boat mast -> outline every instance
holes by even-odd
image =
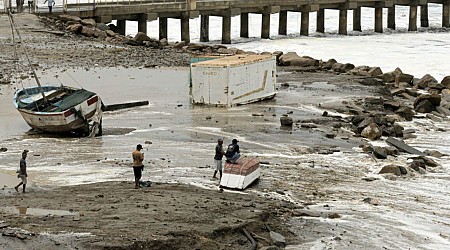
[[[43,98],[45,104],[49,103],[48,102],[47,98],[45,95],[41,85],[39,79],[33,66],[30,60],[26,49],[24,45],[23,47],[24,53],[27,59],[29,65],[32,71],[33,77],[36,81],[37,84],[39,88],[39,92],[40,92]],[[13,36],[13,40],[14,48],[16,48],[16,44],[14,40],[14,31],[16,32],[18,37],[21,42],[23,42],[23,41],[20,35],[19,31],[16,26],[12,15],[11,10],[8,10],[8,14],[10,23],[12,28]],[[16,56],[18,55],[15,52]]]

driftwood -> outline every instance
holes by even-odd
[[[139,102],[134,102],[118,104],[107,105],[102,107],[102,110],[105,111],[112,111],[129,108],[135,107],[148,105],[150,103],[147,101],[137,101]]]

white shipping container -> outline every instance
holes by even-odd
[[[193,103],[202,104],[209,104],[213,105],[230,106],[258,101],[264,99],[275,97],[276,71],[276,59],[271,55],[236,55],[191,64],[192,92],[192,99]]]

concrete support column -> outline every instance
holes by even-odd
[[[168,38],[167,31],[168,26],[167,22],[167,18],[163,17],[160,17],[159,20],[159,38],[160,40],[165,38],[166,39]]]
[[[281,11],[279,14],[279,29],[278,34],[281,35],[287,35],[287,11]]]
[[[353,31],[362,31],[361,26],[361,7],[357,7],[356,9],[353,9]]]
[[[345,9],[341,10],[339,10],[339,29],[338,33],[341,35],[347,35],[347,10]]]
[[[324,33],[325,27],[325,9],[320,9],[317,11],[316,28],[316,32],[323,33]]]
[[[200,41],[203,42],[208,42],[209,40],[209,15],[201,15],[201,19],[200,36]]]
[[[309,34],[309,12],[301,12],[301,20],[300,31],[300,35],[304,36],[308,36]]]
[[[224,15],[222,18],[222,44],[231,44],[231,15]]]
[[[249,32],[248,28],[249,26],[248,22],[249,14],[247,13],[242,13],[240,17],[240,37],[247,38],[249,37]]]
[[[409,22],[408,31],[417,31],[417,6],[410,6],[409,18]]]
[[[261,38],[265,39],[269,39],[270,37],[270,11],[264,11],[263,10],[262,19],[261,37]]]
[[[388,10],[387,23],[387,27],[391,29],[395,30],[396,26],[395,19],[395,4],[393,7],[389,7]]]
[[[145,14],[139,14],[138,19],[138,32],[142,32],[146,34],[147,34],[147,15]]]
[[[181,40],[187,43],[190,43],[190,38],[189,21],[189,13],[185,13],[187,14],[182,14],[181,21]]]
[[[445,1],[443,2],[442,19],[442,27],[450,27],[450,1]]]
[[[420,7],[421,15],[420,14],[421,27],[429,27],[428,10],[428,6],[426,3],[425,5],[421,5]]]
[[[383,33],[383,9],[378,7],[376,7],[375,10],[375,26],[374,31],[378,33]]]
[[[117,29],[119,34],[124,35],[125,35],[126,29],[126,20],[117,20]]]

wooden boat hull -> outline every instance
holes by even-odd
[[[260,178],[261,172],[260,164],[258,160],[254,158],[245,158],[245,157],[238,160],[236,164],[229,163],[225,163],[222,176],[219,186],[234,189],[238,189],[242,190],[246,188],[255,181]]]
[[[61,110],[48,112],[42,111],[31,110],[22,106],[25,105],[20,103],[24,91],[36,91],[35,87],[16,92],[14,99],[14,103],[16,108],[30,127],[50,133],[59,133],[78,132],[83,131],[89,133],[89,124],[93,122],[93,121],[100,122],[102,113],[101,108],[101,100],[99,96],[95,94],[77,104],[78,105],[71,106]],[[52,87],[47,86],[44,88],[48,91],[52,91]]]

